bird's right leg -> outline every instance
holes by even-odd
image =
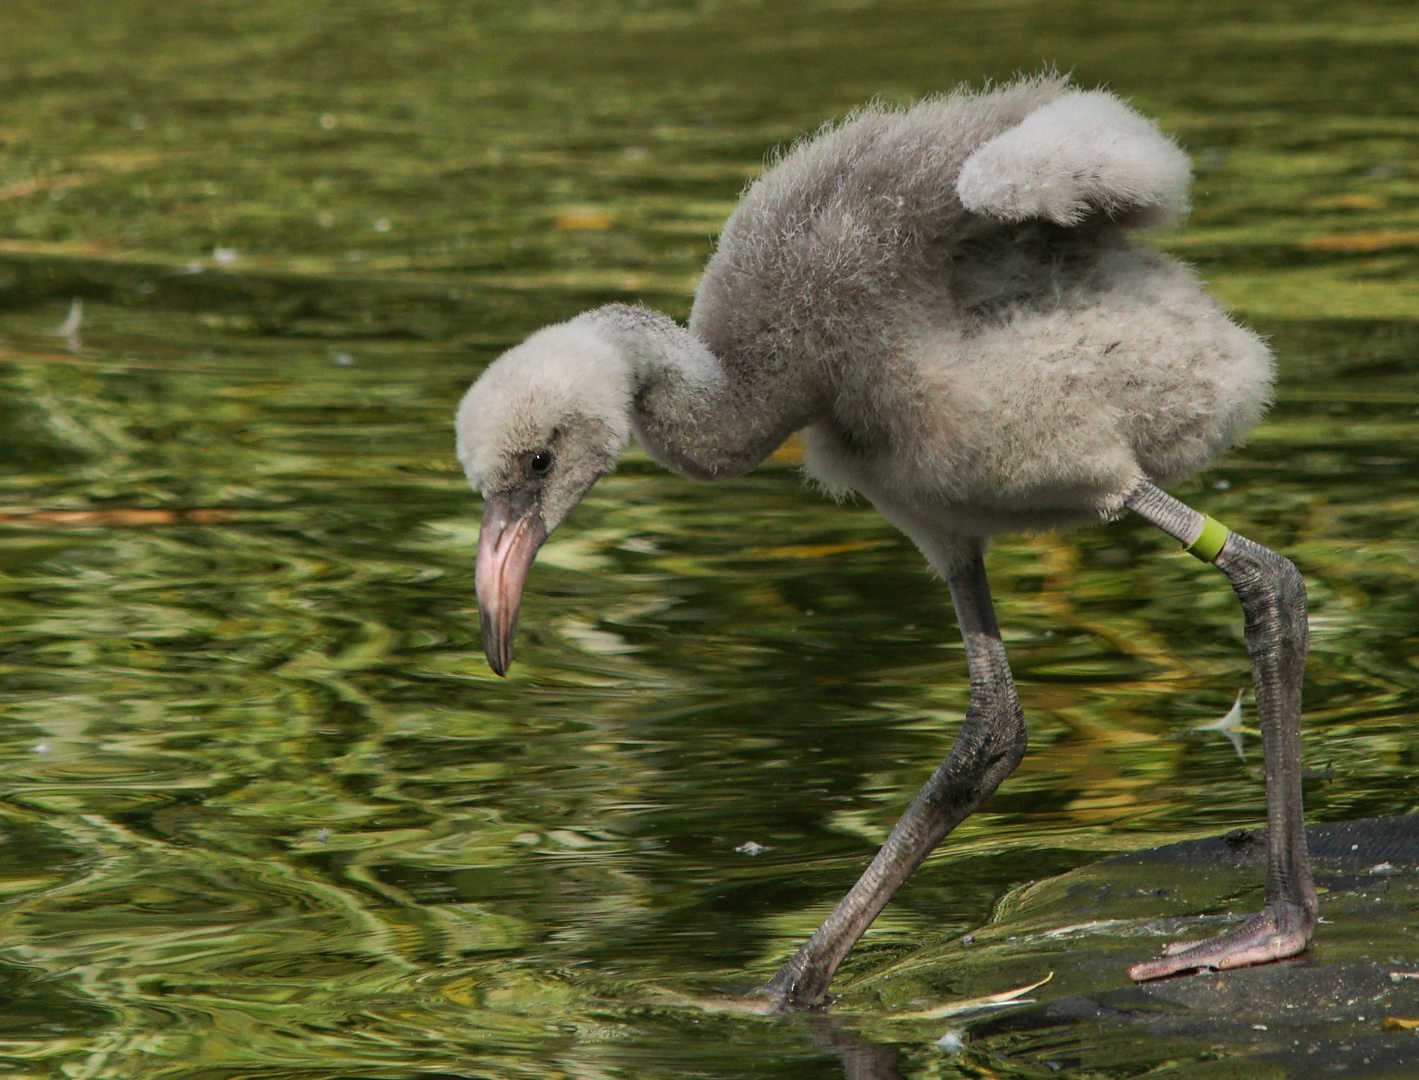
[[[1189,551],[1223,570],[1242,604],[1263,748],[1269,833],[1269,860],[1263,911],[1233,931],[1210,940],[1167,946],[1164,959],[1135,965],[1129,975],[1138,982],[1201,968],[1236,968],[1297,955],[1305,949],[1317,924],[1318,908],[1304,832],[1301,779],[1300,717],[1302,680],[1308,644],[1305,586],[1297,569],[1287,558],[1224,528],[1145,481],[1135,488],[1124,505],[1187,546]]]
[[[981,551],[978,547],[946,574],[962,634],[970,677],[970,696],[965,718],[948,755],[900,819],[871,864],[806,944],[784,965],[762,991],[789,1007],[821,1003],[836,969],[902,883],[953,828],[976,810],[1020,762],[1026,747],[1026,727],[993,610]]]

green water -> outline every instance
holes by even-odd
[[[1199,264],[1217,293],[1274,344],[1282,371],[1276,408],[1249,444],[1176,493],[1297,561],[1313,598],[1305,751],[1309,818],[1326,821],[1419,809],[1419,161],[1419,17],[1410,3],[897,2],[304,0],[8,0],[0,13],[0,614],[0,1074],[199,1080],[376,1077],[814,1077],[852,1075],[820,1027],[668,1007],[665,994],[751,987],[774,971],[849,884],[949,743],[966,701],[965,663],[944,588],[870,507],[823,502],[785,461],[719,487],[668,476],[636,450],[547,545],[528,586],[512,677],[495,679],[481,656],[471,575],[479,509],[452,457],[451,413],[461,390],[491,356],[537,326],[609,299],[642,299],[682,316],[715,232],[766,150],[877,94],[892,101],[1052,63],[1129,96],[1190,148],[1199,172],[1192,221],[1162,244]],[[1000,542],[988,563],[1033,742],[1025,765],[915,876],[842,970],[849,1000],[871,1003],[874,973],[935,947],[943,995],[1008,989],[952,974],[950,942],[985,923],[1007,890],[1115,853],[1263,821],[1258,745],[1187,732],[1221,715],[1248,678],[1238,610],[1225,582],[1136,520],[1073,535]],[[1095,1059],[1089,1030],[979,1038],[964,1057],[934,1047],[943,1025],[919,1022],[887,1036],[901,1077],[1046,1076],[1063,1053],[1087,1076],[1194,1075],[1176,1045]],[[1195,1069],[1247,1068],[1248,1049],[1200,1045]],[[77,298],[84,308],[77,335],[55,336]]]

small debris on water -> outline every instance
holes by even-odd
[[[1397,983],[1407,979],[1412,979],[1419,980],[1419,972],[1395,971],[1389,972],[1389,977],[1392,982]]]
[[[53,330],[54,335],[72,341],[77,340],[84,316],[84,306],[81,298],[73,298],[66,319]]]
[[[351,353],[345,352],[336,353],[332,358],[331,363],[336,366],[353,366],[355,363],[355,358]]]
[[[212,258],[213,262],[220,266],[230,266],[235,264],[241,257],[240,253],[237,249],[229,247],[218,247],[213,249],[212,254]]]
[[[771,850],[770,846],[762,845],[750,839],[733,849],[738,853],[745,854],[751,856],[756,856],[766,851]]]
[[[339,125],[338,117],[332,113],[325,113],[320,116],[318,120],[319,126],[324,130],[329,131],[334,129]]]
[[[957,1052],[964,1048],[965,1042],[962,1032],[956,1029],[948,1029],[940,1038],[935,1041],[936,1046],[946,1052],[951,1053]]]
[[[1366,872],[1371,875],[1382,874],[1388,874],[1397,872],[1397,868],[1392,864],[1388,862],[1383,862],[1370,867]]]
[[[891,1019],[912,1021],[925,1020],[936,1020],[1034,1003],[1035,999],[1023,996],[1052,980],[1053,974],[1052,970],[1043,978],[1033,983],[1000,993],[960,1000],[925,1010],[893,1015]]]
[[[389,218],[381,217],[374,222],[374,230],[381,233],[386,233],[390,231],[392,227],[392,223]]]
[[[1269,1030],[1266,1024],[1253,1024],[1252,1027],[1254,1030],[1263,1031]]]
[[[52,748],[48,742],[42,741],[31,747],[31,752],[43,755],[51,752]]]
[[[975,936],[972,934],[967,934],[960,939],[962,945],[968,946],[974,944],[975,940]]]
[[[561,230],[603,230],[611,228],[614,223],[611,215],[594,208],[573,208],[558,214],[553,223],[554,228]]]
[[[200,260],[190,260],[183,265],[181,272],[188,275],[197,275],[203,273],[205,268]]]
[[[329,830],[325,827],[321,827],[314,836],[315,841],[324,844],[328,844],[329,838]]]

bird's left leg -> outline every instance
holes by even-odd
[[[946,574],[961,630],[970,677],[970,696],[965,718],[948,755],[897,823],[872,863],[806,944],[780,970],[762,990],[786,1006],[819,1004],[838,966],[908,876],[954,827],[976,810],[1020,762],[1026,748],[1026,726],[994,615],[980,547],[976,545],[969,556]]]
[[[1209,941],[1179,943],[1165,948],[1165,958],[1133,966],[1129,975],[1138,982],[1201,968],[1235,968],[1290,957],[1303,951],[1314,932],[1319,912],[1305,838],[1302,808],[1300,719],[1302,679],[1308,644],[1305,585],[1294,565],[1283,556],[1230,531],[1145,481],[1136,486],[1124,505],[1187,546],[1189,551],[1220,569],[1228,578],[1243,607],[1263,749],[1268,821],[1269,860],[1263,911],[1232,931]]]

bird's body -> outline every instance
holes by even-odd
[[[1133,203],[1070,225],[1044,217],[1008,220],[967,210],[957,190],[964,164],[982,148],[1049,103],[1080,104],[1107,119],[1128,114],[1115,98],[1069,91],[1061,79],[1036,79],[992,93],[932,99],[907,111],[869,109],[789,152],[749,189],[725,228],[697,291],[688,330],[716,359],[736,396],[731,432],[710,423],[723,413],[695,408],[683,416],[669,399],[651,421],[671,432],[650,444],[671,467],[721,479],[756,465],[793,431],[804,431],[808,473],[830,489],[860,491],[897,522],[926,514],[941,531],[977,536],[1092,522],[1115,515],[1140,477],[1168,483],[1194,473],[1239,439],[1261,415],[1272,383],[1269,353],[1257,337],[1231,322],[1186,266],[1132,239],[1131,228],[1172,220],[1185,205],[1186,169],[1176,167],[1180,151],[1149,125]]]
[[[688,329],[646,308],[612,304],[539,332],[495,362],[467,394],[458,413],[459,454],[471,481],[489,500],[479,558],[479,592],[490,661],[506,668],[520,582],[538,545],[618,456],[632,431],[659,461],[692,477],[722,479],[752,469],[794,431],[804,432],[808,472],[829,489],[859,491],[911,538],[952,587],[979,691],[953,753],[840,909],[770,986],[788,1000],[819,998],[837,963],[911,868],[1003,779],[1024,749],[1024,727],[990,608],[980,553],[990,535],[1099,522],[1129,507],[1190,542],[1202,521],[1148,502],[1155,487],[1194,473],[1239,439],[1261,414],[1270,392],[1272,361],[1262,341],[1230,320],[1187,267],[1132,238],[1135,231],[1177,220],[1187,209],[1188,160],[1157,128],[1108,94],[1075,90],[1059,77],[1038,77],[986,92],[931,99],[905,111],[872,107],[792,148],[749,188],[727,223],[696,294]],[[1310,877],[1293,866],[1299,889]]]

